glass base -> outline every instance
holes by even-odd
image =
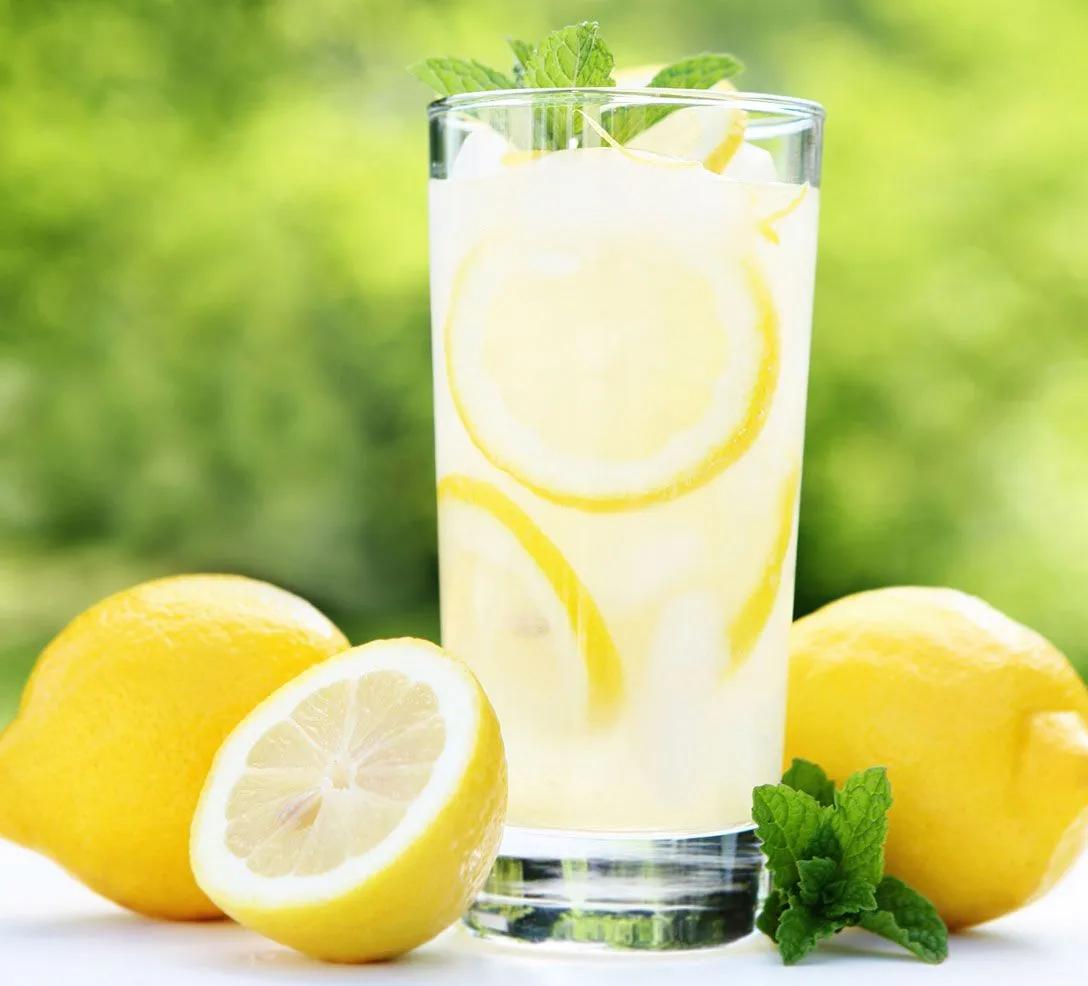
[[[698,835],[615,834],[507,828],[498,859],[485,885],[463,920],[472,932],[483,937],[530,943],[559,943],[620,949],[655,950],[695,949],[725,945],[751,934],[763,886],[762,856],[752,826],[723,832]]]

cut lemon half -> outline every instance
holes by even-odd
[[[482,884],[497,852],[506,801],[506,763],[495,713],[470,670],[431,643],[412,639],[379,641],[347,651],[294,679],[255,708],[231,733],[215,758],[192,823],[191,860],[198,884],[219,907],[242,924],[312,956],[333,961],[365,961],[393,956],[425,942],[459,917]]]
[[[501,718],[515,716],[520,725],[536,721],[544,731],[578,729],[608,723],[619,707],[623,692],[622,664],[614,642],[596,602],[556,545],[513,500],[491,483],[457,474],[443,477],[438,484],[442,570],[443,639],[447,647],[469,663],[494,701]]]
[[[741,457],[760,435],[777,385],[780,358],[779,321],[771,291],[757,262],[663,243],[648,231],[597,232],[587,223],[585,235],[549,242],[512,236],[483,241],[470,250],[453,279],[443,338],[449,392],[468,436],[487,459],[533,492],[555,503],[591,511],[627,510],[672,499],[701,486]]]

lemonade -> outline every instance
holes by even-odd
[[[793,576],[819,197],[810,171],[759,146],[759,117],[738,103],[708,101],[678,110],[621,147],[589,112],[569,147],[544,153],[528,148],[540,117],[518,132],[516,108],[491,127],[485,111],[465,117],[455,151],[444,145],[448,168],[430,183],[432,299],[443,644],[472,667],[497,710],[509,758],[511,846],[520,829],[650,838],[744,831],[749,825],[752,786],[776,779],[781,764],[786,693],[786,636],[792,614]],[[764,128],[780,148],[792,146],[780,121]]]

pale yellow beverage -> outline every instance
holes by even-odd
[[[751,788],[780,774],[786,683],[786,636],[791,618],[818,203],[818,190],[803,182],[780,180],[770,153],[745,140],[745,115],[739,111],[694,121],[683,109],[625,147],[614,146],[589,121],[580,148],[527,153],[482,124],[463,145],[447,177],[431,181],[432,283],[443,643],[473,668],[497,710],[509,758],[509,825],[594,832],[717,833],[750,824]]]

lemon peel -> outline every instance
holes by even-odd
[[[748,658],[766,627],[778,595],[784,566],[792,539],[797,500],[800,487],[800,466],[792,470],[782,485],[776,506],[777,521],[774,540],[764,563],[758,582],[739,609],[728,629],[729,661],[726,670],[727,677],[736,672]]]

